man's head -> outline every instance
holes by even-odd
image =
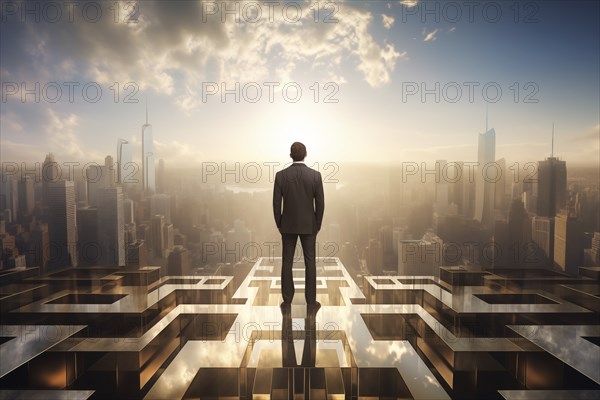
[[[306,158],[307,152],[306,148],[304,144],[300,142],[294,142],[291,146],[290,152],[290,156],[293,160],[294,161],[302,161]]]

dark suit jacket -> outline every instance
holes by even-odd
[[[276,225],[281,233],[310,234],[315,234],[320,230],[324,213],[324,194],[321,173],[307,166],[303,163],[295,163],[283,170],[278,172],[275,177],[273,196],[273,208]],[[283,199],[283,212],[282,209],[282,197]]]

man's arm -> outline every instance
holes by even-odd
[[[316,186],[315,199],[315,211],[317,223],[317,230],[321,229],[322,222],[324,214],[324,194],[322,178],[320,172],[317,172],[317,177],[318,181]]]
[[[282,228],[281,227],[281,210],[282,198],[283,196],[281,186],[278,178],[280,175],[278,172],[275,177],[274,183],[273,196],[273,210],[275,222],[278,229]]]

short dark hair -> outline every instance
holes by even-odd
[[[291,146],[290,152],[290,156],[293,160],[294,161],[302,161],[305,159],[307,152],[306,148],[304,144],[300,142],[294,142]]]

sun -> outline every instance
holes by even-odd
[[[296,141],[302,142],[307,147],[307,163],[324,162],[332,157],[328,150],[332,149],[332,142],[335,132],[330,127],[329,119],[320,112],[318,107],[304,106],[299,107],[294,107],[284,108],[272,122],[270,131],[273,138],[272,144],[275,155],[283,151],[287,160],[289,160],[289,150],[292,143]]]

